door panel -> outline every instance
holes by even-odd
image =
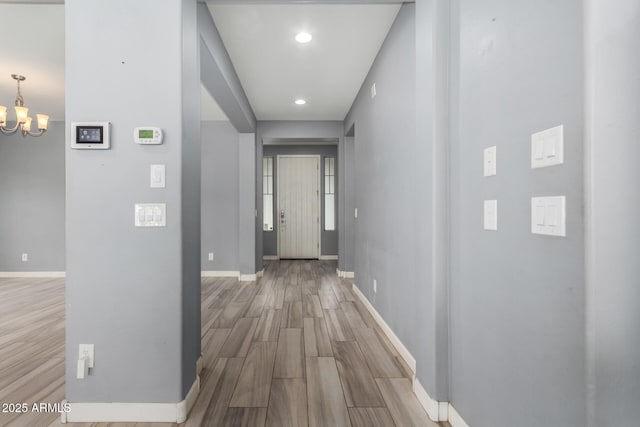
[[[320,182],[319,166],[320,160],[319,156],[278,156],[278,208],[277,213],[279,258],[319,258],[319,252],[320,202],[319,198]]]

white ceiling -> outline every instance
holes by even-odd
[[[228,5],[215,5],[209,0],[208,6],[257,118],[261,120],[343,120],[364,80],[400,8],[400,4],[350,4]],[[312,34],[313,40],[306,44],[298,44],[293,38],[301,30]],[[308,103],[300,108],[294,104],[296,98],[304,98]]]
[[[378,4],[344,5],[339,4],[245,5],[209,5],[210,9],[254,111],[259,120],[343,120],[350,107],[401,5]],[[22,95],[31,113],[49,113],[51,120],[64,120],[64,4],[14,4],[0,2],[0,41],[0,104],[12,109],[15,96],[15,82],[9,75],[16,73],[25,75],[27,79],[22,85]],[[203,87],[201,97],[203,120],[226,120],[226,116]],[[295,34],[303,30],[311,33],[315,38],[305,46],[294,41]],[[293,100],[304,97],[308,103],[301,107],[294,105]],[[11,110],[9,120],[15,116]]]

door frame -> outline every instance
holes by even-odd
[[[280,206],[280,191],[281,187],[280,178],[280,159],[284,157],[303,158],[316,158],[318,162],[317,174],[316,174],[318,190],[317,189],[318,209],[317,213],[318,217],[318,232],[317,259],[320,259],[322,251],[322,244],[321,240],[322,234],[322,201],[321,197],[322,187],[322,155],[318,154],[311,154],[307,155],[301,154],[278,154],[276,157],[276,177],[275,175],[277,192],[276,209],[274,222],[277,226],[277,253],[278,259],[281,259],[281,252],[280,248],[281,242],[280,217],[279,218]]]

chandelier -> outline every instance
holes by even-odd
[[[17,90],[15,102],[15,109],[17,118],[15,126],[10,129],[6,127],[7,109],[5,106],[0,105],[0,132],[6,135],[11,135],[20,130],[25,138],[28,135],[34,137],[40,137],[47,129],[49,116],[42,114],[37,114],[38,132],[31,132],[31,126],[32,118],[28,116],[29,109],[24,106],[24,102],[20,88],[20,82],[26,80],[26,77],[16,74],[12,74],[11,76],[17,83]]]

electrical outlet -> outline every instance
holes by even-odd
[[[28,255],[27,253],[23,253],[21,257],[22,262],[27,262],[28,260]]]
[[[208,260],[210,261],[214,261],[214,253],[208,253]]]
[[[357,220],[358,214],[358,210],[356,207],[354,210],[354,218],[356,218]]]
[[[375,278],[373,281],[373,289],[374,293],[377,293],[377,281]]]
[[[94,368],[94,344],[79,344],[79,354],[78,359],[80,360],[84,359],[87,360],[87,368]]]
[[[376,85],[374,82],[371,87],[371,98],[375,98],[377,94]]]

